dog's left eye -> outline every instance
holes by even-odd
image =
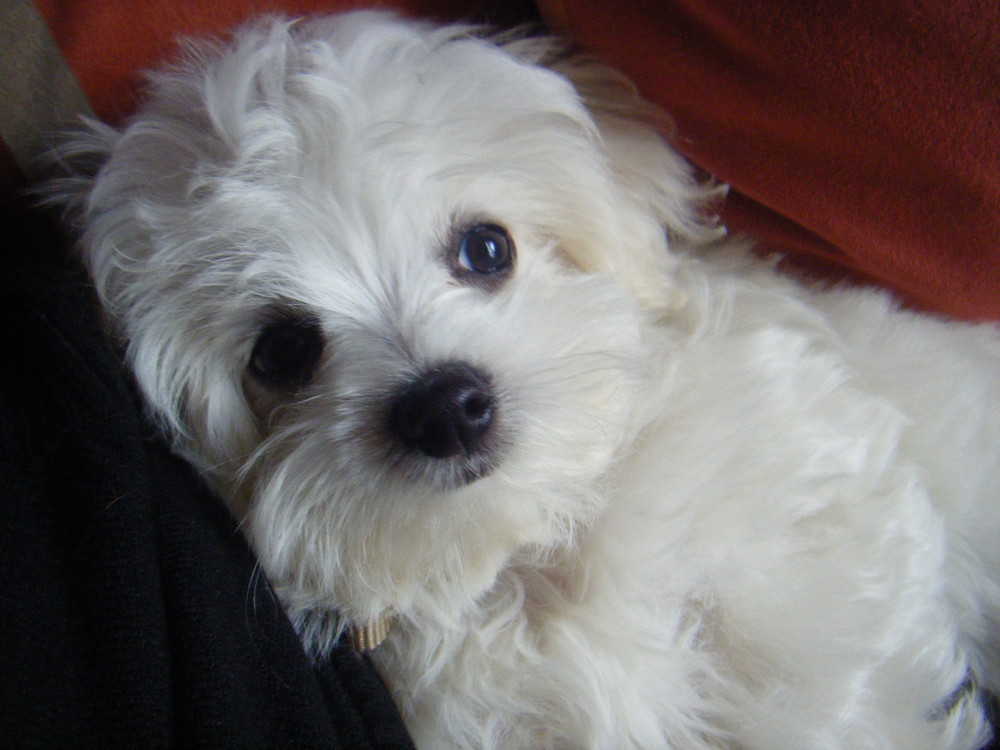
[[[458,271],[484,276],[505,275],[513,266],[515,258],[515,248],[512,238],[503,227],[493,224],[478,224],[464,231],[459,240],[457,258]]]
[[[272,389],[295,389],[307,384],[312,378],[323,350],[323,335],[318,321],[309,317],[291,317],[273,322],[262,331],[255,343],[248,367],[250,374],[259,382]]]

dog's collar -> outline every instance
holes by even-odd
[[[354,625],[351,634],[353,646],[359,652],[371,651],[382,643],[390,632],[392,624],[392,615],[388,612],[384,612],[375,618],[366,622]]]

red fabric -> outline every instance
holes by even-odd
[[[970,319],[1000,319],[1000,4],[978,0],[884,0],[878,3],[772,0],[541,0],[543,15],[590,50],[631,75],[645,95],[664,107],[677,122],[678,147],[696,163],[735,189],[722,210],[729,225],[754,233],[768,248],[788,254],[790,265],[830,277],[845,276],[887,284],[912,305]]]

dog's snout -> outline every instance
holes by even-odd
[[[495,397],[489,379],[475,368],[465,364],[455,364],[436,368],[409,383],[396,399],[390,415],[391,429],[406,445],[434,458],[443,458],[471,456],[480,450],[494,420],[495,412]]]

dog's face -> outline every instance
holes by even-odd
[[[356,621],[422,606],[457,609],[480,593],[514,552],[563,542],[597,510],[594,488],[628,435],[646,361],[643,322],[672,303],[662,218],[640,195],[666,192],[637,180],[630,187],[610,162],[608,141],[568,80],[533,64],[491,43],[366,13],[301,24],[265,23],[241,34],[225,53],[203,50],[177,69],[157,77],[147,108],[122,132],[100,129],[75,150],[99,153],[104,167],[82,188],[83,252],[113,322],[128,342],[129,361],[153,412],[185,453],[230,500],[262,562],[293,614],[335,608]],[[692,187],[681,176],[667,203]]]

